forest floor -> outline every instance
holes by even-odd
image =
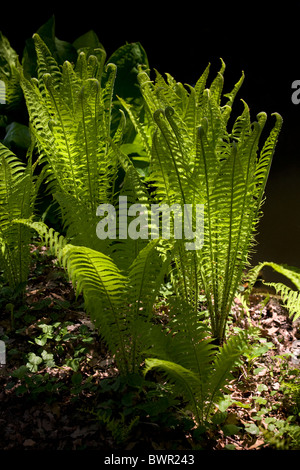
[[[255,352],[235,373],[227,392],[231,399],[224,422],[211,427],[195,439],[191,416],[180,412],[180,402],[168,395],[168,388],[157,399],[158,391],[138,377],[131,377],[126,383],[120,379],[113,360],[84,312],[81,298],[76,299],[73,290],[64,273],[43,248],[35,251],[35,261],[27,288],[25,304],[14,311],[4,287],[0,293],[0,338],[6,342],[6,366],[0,369],[0,450],[96,450],[101,451],[132,450],[145,452],[159,450],[177,451],[198,449],[211,450],[233,449],[240,450],[285,449],[294,448],[294,429],[298,432],[300,399],[298,386],[297,398],[290,392],[292,385],[299,381],[299,362],[295,348],[300,337],[299,324],[291,321],[277,297],[258,291],[250,295],[249,316],[242,315],[239,300],[235,304],[229,329],[245,328],[249,321],[261,331]],[[166,321],[168,312],[162,301],[157,307],[158,321]]]

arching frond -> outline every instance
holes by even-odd
[[[33,215],[35,201],[40,183],[43,177],[43,173],[36,179],[33,174],[33,170],[31,162],[31,157],[32,147],[28,152],[28,163],[26,167],[10,150],[0,143],[0,255],[1,267],[4,271],[5,278],[11,287],[15,288],[21,284],[25,287],[29,271],[30,258],[29,245],[31,234],[30,228],[14,224],[14,219],[23,217],[28,218]]]
[[[162,344],[167,340],[167,354],[162,353],[162,345],[159,349],[160,352],[159,357],[151,357],[146,359],[144,373],[147,374],[150,370],[155,369],[162,372],[163,376],[173,384],[175,393],[184,397],[187,402],[187,405],[193,413],[198,425],[202,425],[210,419],[214,411],[215,407],[223,397],[224,388],[231,378],[231,373],[235,367],[239,364],[242,356],[249,346],[246,339],[247,334],[243,332],[230,338],[228,342],[218,349],[212,347],[203,336],[201,342],[191,342],[192,337],[190,333],[186,336],[179,331],[174,330],[172,339],[167,336],[162,335],[159,339]],[[197,367],[190,367],[184,363],[197,355]],[[176,362],[169,358],[173,354],[177,356]],[[155,356],[156,349],[154,345],[153,355]],[[194,336],[198,336],[196,331]]]
[[[21,83],[26,101],[32,130],[37,142],[37,146],[47,170],[47,180],[51,185],[51,189],[60,205],[66,227],[70,227],[72,235],[78,236],[75,242],[79,241],[82,228],[80,223],[85,210],[89,214],[86,220],[91,220],[90,213],[95,215],[98,204],[110,202],[114,194],[119,163],[114,148],[121,143],[122,126],[117,128],[117,136],[111,135],[111,119],[113,88],[116,75],[116,65],[107,64],[104,85],[102,86],[100,72],[103,68],[96,56],[91,55],[87,57],[83,51],[79,54],[77,62],[74,66],[65,61],[61,70],[42,39],[36,33],[34,37],[38,60],[38,79],[30,81],[21,74]],[[80,215],[77,219],[70,206],[70,201],[74,201],[79,210]]]

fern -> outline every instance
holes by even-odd
[[[254,241],[255,233],[260,216],[265,186],[282,122],[281,116],[275,114],[276,122],[260,152],[259,141],[267,119],[266,113],[259,113],[256,122],[251,123],[249,109],[245,102],[242,114],[236,118],[230,131],[228,124],[235,98],[243,82],[244,74],[229,93],[222,95],[223,90],[225,65],[222,60],[221,68],[210,88],[206,88],[209,66],[204,72],[194,87],[185,87],[168,74],[164,79],[157,71],[155,81],[151,81],[149,76],[143,70],[139,75],[140,87],[148,110],[152,113],[153,121],[151,126],[146,122],[145,127],[135,115],[133,123],[143,139],[148,129],[154,128],[150,161],[149,181],[154,190],[154,200],[160,203],[175,204],[204,204],[204,242],[202,248],[193,253],[187,253],[183,245],[178,242],[174,245],[173,255],[176,266],[173,278],[185,299],[197,308],[200,290],[204,288],[209,310],[213,335],[220,344],[224,339],[227,319],[242,276],[243,269],[247,266]],[[220,103],[225,98],[225,105]]]
[[[22,91],[20,85],[20,81],[18,69],[19,65],[18,55],[11,46],[7,38],[0,32],[0,61],[1,65],[0,72],[0,105],[5,104],[7,109],[11,109],[15,108],[19,105],[22,98]]]
[[[221,347],[212,344],[212,339],[207,337],[207,329],[199,321],[199,317],[190,306],[184,302],[176,303],[171,309],[172,317],[169,325],[170,333],[166,334],[157,327],[152,327],[148,341],[149,346],[144,373],[146,374],[153,369],[159,370],[173,384],[175,393],[184,397],[187,405],[193,413],[198,425],[202,425],[210,419],[217,405],[222,398],[224,389],[230,378],[233,369],[239,362],[248,345],[246,332],[241,332],[238,336],[233,336]]]
[[[96,237],[96,232],[89,229],[97,224],[96,209],[99,204],[113,201],[115,194],[115,185],[119,164],[110,142],[111,138],[117,146],[122,135],[122,128],[124,121],[120,120],[120,126],[111,136],[111,120],[113,88],[116,74],[116,65],[107,64],[105,71],[105,80],[101,75],[103,65],[96,56],[80,52],[77,62],[74,66],[66,60],[61,69],[45,44],[36,33],[34,37],[38,63],[38,79],[28,80],[21,71],[21,83],[27,105],[32,131],[36,139],[38,148],[42,157],[41,161],[46,166],[49,188],[59,204],[68,237],[72,237],[73,244],[87,245],[95,249],[103,250],[103,242]]]
[[[32,216],[34,211],[34,205],[40,184],[43,178],[43,173],[38,177],[33,176],[34,170],[36,165],[32,165],[31,160],[32,146],[28,152],[28,163],[26,167],[10,150],[0,143],[0,256],[1,268],[4,272],[4,277],[12,289],[16,289],[22,287],[20,292],[23,292],[28,278],[30,261],[30,249],[29,245],[31,238],[31,232],[28,227],[24,227],[14,224],[14,219],[23,217],[28,218]]]
[[[15,225],[23,225],[36,231],[57,258],[60,263],[66,270],[78,295],[83,293],[86,311],[94,322],[115,360],[120,373],[124,375],[133,373],[139,368],[144,356],[143,332],[149,330],[151,324],[153,304],[157,296],[169,262],[162,257],[160,251],[157,247],[158,241],[154,240],[148,243],[138,254],[136,258],[126,271],[120,269],[113,259],[103,253],[84,246],[76,246],[70,243],[68,239],[41,222],[19,219],[14,221]]]
[[[295,290],[280,282],[263,282],[268,286],[274,288],[276,293],[280,295],[283,303],[293,320],[294,322],[300,315],[300,272],[299,268],[286,265],[283,265],[272,262],[262,262],[250,270],[247,275],[248,281],[248,287],[247,292],[245,295],[246,300],[248,300],[249,296],[259,274],[263,269],[265,267],[270,267],[278,273],[284,276],[293,283],[297,290]]]

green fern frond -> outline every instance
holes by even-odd
[[[254,285],[260,272],[266,267],[271,267],[275,271],[289,279],[293,283],[297,290],[293,290],[293,289],[280,282],[264,282],[264,284],[275,289],[276,293],[281,296],[283,303],[293,320],[294,322],[300,315],[300,269],[292,266],[270,262],[261,262],[250,270],[247,275],[248,285],[247,291],[244,295],[245,299],[248,300]]]
[[[22,219],[20,218],[13,221],[16,224],[24,225],[31,229],[36,231],[41,238],[43,242],[49,249],[52,255],[56,257],[61,265],[65,267],[66,261],[66,253],[63,251],[68,244],[68,239],[54,230],[53,228],[49,228],[46,224],[40,221],[34,221],[30,219]]]
[[[155,369],[162,372],[165,377],[173,384],[175,393],[184,397],[193,412],[198,425],[203,424],[211,418],[216,406],[223,397],[224,390],[228,382],[231,378],[231,373],[235,367],[239,364],[244,353],[248,349],[247,332],[243,332],[230,338],[227,343],[216,349],[203,337],[201,341],[192,345],[190,336],[181,335],[181,330],[175,331],[171,330],[173,334],[172,340],[169,335],[152,336],[162,344],[157,351],[154,344],[153,355],[159,350],[159,356],[146,359],[144,373],[147,374],[150,370]],[[196,368],[191,368],[183,363],[191,357],[195,355],[196,350],[198,359]],[[166,359],[168,353],[172,358],[172,354],[176,354],[178,360]],[[162,347],[165,340],[165,353]]]
[[[146,374],[153,369],[156,369],[162,372],[165,377],[175,386],[175,389],[178,394],[183,396],[190,406],[197,422],[202,424],[202,418],[199,412],[199,408],[197,400],[197,397],[201,388],[201,382],[195,373],[183,367],[179,364],[160,359],[153,358],[145,360],[145,366],[144,373]]]
[[[36,32],[33,36],[34,43],[37,56],[38,70],[38,79],[40,84],[42,88],[42,94],[44,90],[43,79],[44,74],[50,74],[53,78],[55,88],[57,87],[60,81],[61,77],[61,71],[56,61],[48,48],[45,43]]]
[[[147,125],[146,123],[141,121],[141,110],[137,110],[136,107],[128,103],[119,96],[118,99],[128,114],[132,123],[136,131],[140,138],[143,145],[143,149],[146,153],[146,157],[150,162],[151,158],[151,138],[153,131],[153,124],[151,127],[151,122]]]
[[[111,135],[111,121],[113,88],[116,75],[116,65],[108,64],[105,71],[105,79],[101,85],[102,78],[99,73],[103,68],[94,54],[87,56],[81,52],[75,65],[65,62],[61,69],[40,37],[36,34],[34,38],[38,59],[38,79],[29,81],[21,72],[21,83],[26,101],[32,130],[41,156],[41,163],[45,164],[47,180],[61,208],[65,225],[74,236],[78,236],[74,243],[80,239],[81,227],[80,222],[84,212],[95,215],[98,204],[110,202],[114,195],[119,163],[114,148],[120,145],[123,127],[123,121],[117,129],[115,136]],[[77,221],[70,205],[74,201],[81,215]],[[96,234],[90,246],[94,248],[97,244]],[[92,220],[90,214],[86,220]]]
[[[19,61],[18,56],[16,52],[11,46],[7,38],[0,32],[0,60],[1,64],[0,73],[0,104],[5,105],[7,109],[12,109],[17,107],[20,103],[22,99],[22,91],[20,86],[19,67]]]
[[[186,255],[178,243],[174,245],[174,256],[177,276],[181,276],[181,282],[186,299],[197,298],[199,289],[204,289],[208,303],[214,335],[222,341],[224,337],[227,318],[244,269],[247,265],[254,241],[255,232],[261,213],[261,207],[265,187],[282,122],[281,118],[277,113],[275,124],[259,154],[259,141],[267,119],[266,113],[259,113],[256,122],[251,123],[249,109],[245,103],[243,113],[236,118],[231,130],[227,128],[234,101],[244,79],[244,73],[229,93],[223,95],[225,64],[221,60],[221,68],[208,89],[207,84],[209,65],[194,87],[184,87],[167,74],[166,79],[157,72],[153,82],[144,70],[139,75],[140,86],[147,108],[152,112],[153,121],[156,126],[152,140],[152,152],[148,180],[153,188],[154,201],[167,204],[204,203],[204,242],[202,248],[193,256]],[[136,129],[143,137],[148,129],[140,120]],[[221,102],[223,96],[227,101],[223,107]]]
[[[4,271],[5,278],[12,288],[16,288],[20,284],[25,285],[28,277],[30,260],[29,244],[31,237],[31,233],[30,228],[14,224],[14,219],[23,217],[27,218],[33,216],[34,205],[37,195],[39,186],[43,178],[43,172],[36,178],[33,174],[34,169],[31,162],[32,146],[28,149],[28,162],[26,166],[9,150],[0,142],[0,226],[1,252],[0,257],[1,263],[1,267]]]
[[[265,284],[274,288],[276,293],[280,295],[283,303],[293,321],[297,320],[300,316],[300,290],[296,291],[281,283],[276,283],[270,282]]]
[[[142,339],[150,327],[153,304],[157,296],[169,262],[157,248],[159,241],[155,240],[140,251],[131,266],[125,271],[121,271],[112,258],[100,252],[84,246],[78,246],[68,243],[68,239],[64,237],[42,222],[36,222],[29,220],[15,220],[15,224],[23,225],[37,231],[43,241],[57,258],[60,263],[66,270],[78,295],[83,293],[86,311],[95,323],[110,351],[114,355],[118,367],[121,374],[133,373],[142,363],[144,346]]]
[[[235,367],[241,364],[243,355],[249,347],[248,336],[251,331],[243,331],[238,334],[230,336],[226,342],[219,349],[211,365],[210,373],[205,392],[209,397],[209,404],[206,410],[206,417],[208,418],[213,411],[213,405],[217,403],[223,396],[224,388],[232,378],[231,373]]]

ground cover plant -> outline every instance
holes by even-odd
[[[105,49],[93,31],[59,49],[52,18],[30,41],[21,65],[2,36],[5,88],[9,89],[8,73],[12,74],[27,113],[30,144],[21,159],[1,143],[1,258],[2,262],[1,339],[6,348],[7,364],[1,373],[3,410],[0,417],[4,432],[3,448],[105,449],[109,448],[188,449],[299,448],[299,382],[297,349],[299,305],[299,269],[266,262],[249,271],[250,256],[261,212],[264,192],[283,118],[277,114],[264,142],[260,142],[268,117],[261,112],[252,123],[248,106],[232,121],[233,104],[243,82],[243,74],[230,93],[223,94],[225,63],[208,86],[209,66],[193,87],[183,85],[167,74],[165,78],[156,71],[152,80],[145,52],[139,44],[123,46],[107,61]],[[255,294],[258,274],[268,265],[294,282],[297,292],[281,283],[265,285]],[[9,418],[11,408],[27,416],[15,439],[11,436],[19,420]],[[38,427],[31,437],[33,422],[22,408],[20,400],[37,413]],[[157,220],[149,219],[150,208],[165,205]],[[10,117],[9,100],[1,110],[5,126]],[[128,87],[124,85],[125,70],[134,70]],[[168,214],[168,237],[162,228]],[[124,213],[123,201],[135,209]],[[21,288],[21,298],[10,295]],[[42,399],[43,408],[35,408]],[[123,83],[118,82],[119,69]]]

